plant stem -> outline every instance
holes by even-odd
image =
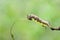
[[[16,40],[14,38],[14,36],[12,32],[13,27],[15,23],[16,22],[14,22],[11,27],[10,30],[10,35],[12,39],[12,40]]]

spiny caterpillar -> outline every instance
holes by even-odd
[[[40,23],[41,23],[48,26],[51,30],[60,30],[60,27],[56,28],[53,28],[50,23],[42,19],[35,15],[31,14],[32,15],[27,15],[28,20],[32,20],[33,19]]]

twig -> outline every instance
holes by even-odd
[[[50,23],[44,20],[33,14],[29,15],[27,15],[28,20],[32,20],[33,19],[40,23],[41,23],[48,26],[51,30],[60,30],[60,27],[56,28],[53,28]]]

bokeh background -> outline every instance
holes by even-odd
[[[11,26],[13,27],[12,32],[14,36],[14,39],[17,40],[60,40],[60,30],[58,31],[53,31],[48,28],[42,27],[40,23],[36,23],[35,21],[30,21],[27,19],[27,15],[30,14],[34,14],[45,20],[46,20],[51,23],[52,27],[59,27],[60,25],[60,0],[0,0],[0,40],[12,40],[11,36],[10,35],[10,30]],[[15,24],[12,26],[12,25],[15,21]]]

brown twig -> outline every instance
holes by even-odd
[[[60,27],[56,28],[51,27],[51,24],[48,22],[44,20],[33,14],[29,15],[27,15],[28,20],[32,20],[33,19],[40,23],[41,23],[48,26],[51,30],[60,30]]]

